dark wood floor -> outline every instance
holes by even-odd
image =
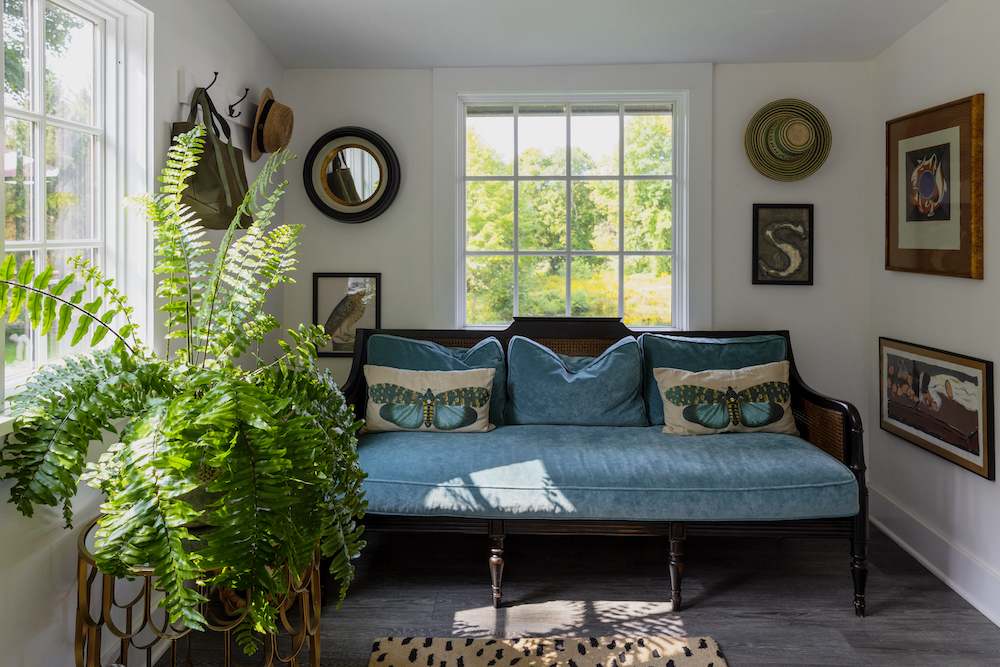
[[[718,641],[731,667],[840,665],[982,667],[1000,665],[1000,630],[873,526],[867,618],[855,617],[847,540],[724,538],[689,538],[686,545],[683,610],[670,612],[665,539],[509,536],[506,543],[505,608],[496,611],[491,607],[486,537],[452,536],[434,538],[399,534],[368,534],[369,544],[359,562],[357,577],[342,607],[325,606],[322,621],[322,667],[366,667],[372,638],[383,636],[710,636]],[[194,666],[218,665],[217,637],[201,636],[193,641]]]

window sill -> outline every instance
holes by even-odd
[[[5,436],[13,432],[13,425],[16,419],[12,416],[0,415],[0,437]]]

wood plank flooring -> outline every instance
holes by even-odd
[[[855,617],[847,540],[692,537],[686,543],[682,611],[670,612],[666,540],[653,538],[508,536],[503,609],[492,609],[487,565],[488,541],[484,536],[384,534],[368,533],[369,544],[358,563],[357,577],[339,611],[332,602],[324,608],[322,622],[322,667],[366,667],[372,639],[379,636],[710,636],[718,641],[731,667],[818,666],[910,667],[938,664],[954,667],[1000,666],[1000,629],[873,526],[867,618]],[[197,635],[192,642],[193,666],[219,665],[218,637]]]

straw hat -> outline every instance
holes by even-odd
[[[265,88],[262,94],[253,126],[251,130],[252,135],[250,156],[252,162],[256,162],[263,153],[271,153],[286,147],[290,140],[293,128],[293,113],[290,108],[275,101],[270,88]]]
[[[746,153],[753,166],[762,174],[773,179],[783,181],[794,181],[804,179],[820,168],[828,156],[832,142],[831,130],[823,114],[813,105],[798,99],[782,99],[767,104],[758,111],[748,125],[745,137]]]

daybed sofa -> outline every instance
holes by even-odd
[[[616,534],[664,536],[668,541],[672,608],[680,610],[683,545],[686,535],[750,535],[846,538],[850,544],[856,614],[864,616],[869,530],[861,420],[853,405],[818,394],[803,383],[795,367],[788,332],[634,332],[612,318],[518,318],[505,330],[358,330],[352,370],[343,390],[358,415],[392,430],[359,434],[359,463],[368,476],[363,485],[368,505],[364,523],[367,530],[463,532],[488,535],[494,606],[501,606],[504,537],[519,534]],[[772,389],[782,384],[763,382],[746,391],[727,387],[689,395],[706,371],[762,368],[787,367],[785,410]],[[673,396],[667,407],[700,423],[751,432],[692,435],[664,433],[664,396]],[[489,404],[481,404],[485,389],[424,387],[469,369],[492,369]],[[407,391],[382,376],[369,388],[365,368],[370,373],[417,372]],[[784,411],[784,434],[740,427],[745,420],[754,426],[773,418]],[[664,395],[660,377],[681,371],[693,373],[676,388]],[[464,432],[476,412],[485,432]],[[677,395],[688,396],[690,407],[674,406]],[[446,372],[431,382],[419,372]]]

